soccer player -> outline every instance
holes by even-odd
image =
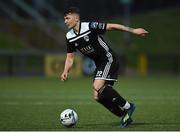
[[[68,76],[74,60],[76,50],[78,50],[84,55],[95,61],[96,69],[94,73],[93,88],[94,95],[94,99],[105,107],[114,114],[122,118],[120,122],[120,127],[126,127],[133,122],[132,115],[135,109],[135,104],[129,102],[122,97],[113,87],[115,81],[117,81],[119,65],[118,59],[116,54],[112,50],[109,45],[105,42],[102,36],[106,31],[111,30],[116,30],[128,32],[140,36],[145,36],[148,32],[142,28],[132,28],[124,26],[124,25],[108,23],[92,22],[80,22],[80,13],[78,8],[74,7],[69,7],[64,13],[64,21],[69,30],[66,35],[67,45],[67,55],[63,72],[60,76],[61,80],[64,81],[68,79]]]

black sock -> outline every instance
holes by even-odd
[[[126,103],[126,100],[122,97],[121,97],[117,91],[112,88],[112,86],[108,85],[103,85],[105,86],[101,88],[98,92],[98,97],[101,98],[102,98],[109,101],[110,102],[115,103],[113,104],[119,105],[117,106],[122,108]]]
[[[115,104],[105,99],[101,98],[98,98],[100,99],[96,101],[100,103],[105,107],[111,112],[116,115],[116,116],[121,117],[124,115],[125,111],[123,110]]]

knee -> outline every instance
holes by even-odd
[[[93,85],[93,89],[98,92],[101,87],[101,86],[94,84]]]
[[[102,94],[101,94],[105,87],[105,86],[101,87],[94,87],[94,100],[98,101],[100,99],[104,97]]]
[[[98,96],[94,96],[94,100],[97,101],[99,100]]]
[[[98,87],[93,85],[94,93],[94,97],[93,95],[94,99],[94,100],[98,101],[99,99],[99,90],[103,87]]]
[[[104,80],[95,80],[93,84],[93,89],[98,92],[103,86],[104,86],[105,82]]]
[[[94,90],[94,97],[93,95],[94,99],[94,100],[98,101],[99,97],[98,96],[98,92]]]
[[[98,85],[94,84],[93,83],[93,88],[96,92],[97,91],[100,89]]]

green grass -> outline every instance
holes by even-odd
[[[63,130],[67,131],[69,130],[73,131],[88,130],[137,130],[180,130],[180,85],[180,77],[159,77],[137,78],[129,78],[125,77],[120,79],[119,82],[115,84],[116,89],[125,97],[130,101],[136,102],[137,108],[134,115],[134,123],[127,128],[123,129],[119,127],[119,123],[120,119],[112,114],[93,100],[91,84],[92,80],[88,78],[78,79],[71,79],[64,83],[54,78],[0,78],[0,130],[42,130],[40,131],[49,130]],[[66,128],[61,125],[59,121],[59,113],[67,108],[72,108],[78,113],[79,119],[78,124],[73,128]]]

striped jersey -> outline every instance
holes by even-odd
[[[77,52],[75,51],[78,50],[84,55],[90,58],[95,61],[96,66],[102,62],[105,61],[110,61],[112,62],[115,55],[111,49],[104,40],[102,36],[105,33],[106,29],[106,23],[92,22],[80,22],[79,31],[79,33],[78,33],[72,29],[66,34],[67,46],[67,53]]]

